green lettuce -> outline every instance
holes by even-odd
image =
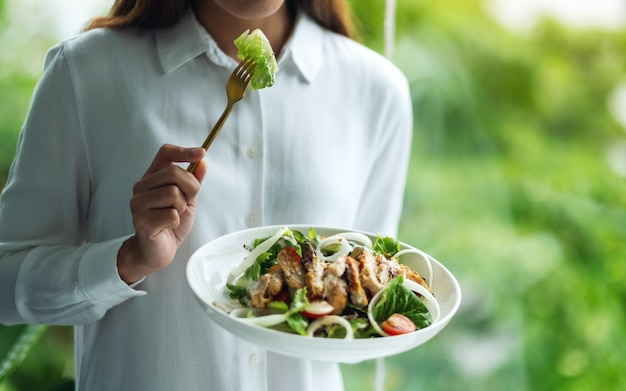
[[[302,335],[306,335],[306,330],[309,322],[302,312],[309,304],[307,297],[307,289],[306,288],[297,289],[295,293],[294,298],[289,307],[285,302],[270,302],[268,307],[279,311],[286,315],[286,325],[281,323],[272,327],[273,329],[290,333],[296,333]]]
[[[254,90],[270,87],[274,84],[277,70],[277,63],[271,45],[262,31],[257,29],[251,32],[248,29],[235,39],[234,43],[238,50],[237,57],[243,60],[250,58],[255,62],[255,67],[254,74],[250,82],[251,86]]]
[[[396,239],[389,237],[385,237],[377,236],[377,237],[373,245],[373,250],[378,253],[383,255],[388,259],[394,256],[398,252],[400,251],[400,243]]]
[[[382,323],[394,313],[399,313],[407,316],[416,326],[418,330],[432,324],[432,318],[425,304],[410,290],[403,285],[404,277],[401,275],[391,280],[384,292],[380,300],[376,304],[373,309],[374,318],[378,323]]]

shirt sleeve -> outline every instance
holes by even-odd
[[[84,145],[71,74],[62,44],[49,51],[44,73],[33,95],[31,105],[18,142],[18,148],[0,204],[0,323],[85,324],[101,318],[108,309],[128,299],[146,293],[131,288],[120,279],[116,265],[117,254],[126,236],[96,243],[86,243],[86,222],[89,214],[90,190],[89,160]]]
[[[413,116],[412,105],[408,83],[403,74],[398,69],[394,68],[386,72],[378,72],[385,74],[387,78],[377,86],[379,92],[376,96],[375,111],[376,117],[370,121],[372,126],[376,126],[374,144],[376,148],[372,158],[371,169],[365,191],[360,202],[360,210],[357,225],[360,229],[385,236],[396,237],[401,216],[410,156],[413,127]]]

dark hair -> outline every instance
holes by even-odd
[[[122,28],[156,29],[169,27],[176,23],[195,0],[115,0],[108,16],[95,18],[89,22],[84,30],[88,30],[101,27]],[[346,0],[285,0],[292,11],[299,10],[303,11],[322,26],[330,30],[348,37],[355,38],[356,36],[351,12]]]

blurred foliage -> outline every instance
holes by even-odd
[[[12,327],[0,327],[0,357],[4,358],[15,342],[20,340],[21,333],[30,331],[36,333],[30,337],[37,343],[31,346],[30,350],[18,368],[12,370],[6,381],[0,383],[0,391],[73,391],[73,346],[71,330],[67,328],[56,327],[14,326]]]
[[[438,337],[417,350],[388,359],[387,390],[617,390],[626,388],[626,328],[626,262],[626,179],[610,169],[607,159],[608,147],[625,139],[624,128],[610,115],[608,103],[625,76],[626,31],[573,30],[546,19],[527,33],[512,33],[491,20],[480,1],[446,0],[436,2],[398,0],[398,42],[394,59],[411,82],[416,121],[413,152],[400,239],[422,248],[440,260],[460,279],[465,299],[457,316]],[[362,378],[371,362],[344,368],[348,374],[348,389],[372,390],[372,376]],[[364,28],[367,43],[380,49],[381,22],[365,14],[364,19],[377,26]],[[369,0],[353,1],[357,13],[367,13]]]
[[[415,113],[414,143],[400,239],[425,250],[447,266],[459,279],[465,296],[461,308],[446,330],[422,347],[387,359],[387,391],[430,390],[510,390],[565,391],[626,389],[626,285],[626,179],[610,169],[607,150],[626,139],[624,128],[611,116],[608,103],[625,76],[626,31],[574,30],[547,19],[528,32],[509,32],[492,19],[480,0],[398,0],[396,62],[410,81]],[[0,391],[49,388],[71,374],[71,342],[67,329],[51,328],[13,376],[0,386]],[[35,78],[17,71],[0,75],[0,154],[0,179],[5,178]],[[384,1],[351,0],[365,44],[382,53]],[[373,361],[343,366],[347,390],[373,390]],[[0,329],[0,354],[4,354],[21,329],[10,327]],[[40,386],[22,383],[26,379],[40,382]]]

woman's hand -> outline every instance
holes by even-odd
[[[135,234],[122,245],[118,254],[117,265],[120,276],[126,283],[132,283],[151,273],[167,266],[171,263],[179,246],[191,230],[194,219],[196,197],[207,169],[202,159],[206,150],[199,148],[186,148],[170,145],[163,145],[157,153],[152,163],[142,178],[133,186],[133,196],[130,202]],[[200,162],[193,174],[174,164],[176,162]]]

